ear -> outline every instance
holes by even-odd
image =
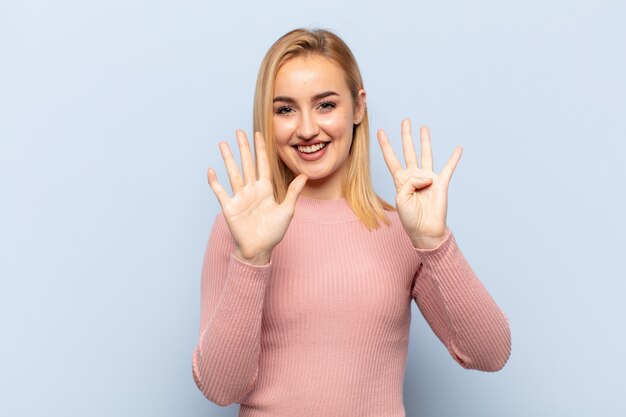
[[[366,109],[366,93],[364,89],[360,89],[357,94],[355,109],[354,114],[354,125],[360,124],[363,119],[365,115]]]

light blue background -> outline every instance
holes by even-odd
[[[226,186],[226,175],[216,143],[226,139],[236,149],[234,131],[239,127],[251,134],[252,95],[258,66],[265,51],[282,33],[299,26],[331,28],[353,48],[365,80],[372,127],[372,161],[376,191],[393,202],[393,185],[374,136],[377,128],[385,127],[400,154],[400,120],[407,116],[431,129],[436,172],[459,144],[465,149],[450,186],[448,223],[478,276],[510,319],[514,351],[506,367],[496,374],[461,369],[437,340],[414,304],[409,356],[404,391],[407,417],[499,416],[624,416],[625,326],[624,285],[626,90],[626,7],[624,1],[492,1],[328,2],[101,1],[0,1],[0,369],[0,416],[236,416],[238,404],[222,408],[203,398],[191,379],[191,354],[198,334],[200,273],[205,244],[219,205],[206,182],[206,168],[213,165]]]

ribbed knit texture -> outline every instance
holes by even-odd
[[[206,249],[202,271],[200,336],[192,358],[193,376],[198,387],[209,400],[222,406],[240,402],[239,417],[404,417],[403,388],[411,315],[411,299],[415,301],[427,322],[455,360],[464,368],[495,372],[502,368],[510,356],[511,342],[508,320],[479,280],[459,249],[452,233],[436,249],[422,250],[414,248],[403,229],[396,212],[387,212],[392,224],[369,232],[350,209],[345,199],[319,200],[299,196],[295,213],[285,237],[276,247],[268,265],[256,266],[240,261],[233,255],[234,243],[222,213],[217,215]]]

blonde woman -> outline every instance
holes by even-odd
[[[345,43],[331,31],[296,29],[279,38],[265,55],[258,74],[254,104],[254,155],[244,131],[236,132],[241,161],[241,172],[226,141],[219,144],[230,182],[232,197],[209,168],[208,181],[221,206],[207,244],[202,271],[200,335],[192,359],[193,378],[204,395],[219,406],[240,403],[239,417],[404,417],[403,386],[409,336],[412,299],[454,360],[465,368],[491,372],[501,369],[510,357],[511,341],[508,320],[476,276],[460,250],[446,221],[448,185],[463,150],[458,146],[439,174],[434,172],[428,127],[420,128],[421,158],[417,158],[409,119],[402,120],[402,144],[405,166],[398,160],[383,129],[378,131],[378,141],[396,188],[395,208],[378,197],[373,189],[369,167],[369,126],[364,86],[355,58]]]

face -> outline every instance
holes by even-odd
[[[356,107],[345,79],[342,69],[329,59],[319,55],[312,55],[307,57],[298,57],[290,59],[283,64],[277,74],[274,88],[273,119],[273,126],[276,148],[281,159],[295,175],[305,173],[309,179],[301,195],[320,198],[338,198],[342,196],[341,181],[352,141],[354,123],[362,118],[364,106],[365,92],[360,89]]]

